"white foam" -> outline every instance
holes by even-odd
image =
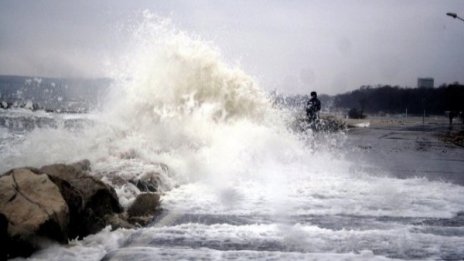
[[[362,123],[358,123],[354,124],[355,127],[362,128],[368,128],[370,126],[370,122],[360,122]]]

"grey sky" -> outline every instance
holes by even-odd
[[[229,62],[239,61],[243,70],[255,77],[264,89],[290,93],[306,93],[313,89],[323,93],[333,94],[357,88],[362,85],[388,84],[406,86],[416,86],[417,77],[434,77],[437,85],[456,81],[464,82],[464,22],[445,16],[446,12],[455,12],[464,16],[464,1],[456,0],[362,0],[274,1],[270,0],[248,1],[123,1],[107,0],[103,1],[17,0],[0,0],[0,74],[51,76],[78,76],[89,77],[104,76],[103,65],[119,55],[126,37],[120,29],[143,10],[147,9],[158,16],[170,18],[179,29],[196,34],[215,43]]]

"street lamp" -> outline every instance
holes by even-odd
[[[446,15],[451,17],[455,19],[460,19],[458,20],[464,21],[464,19],[458,16],[456,13],[449,12],[447,13],[446,14]]]

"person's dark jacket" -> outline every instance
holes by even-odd
[[[321,107],[321,103],[319,99],[316,97],[312,97],[308,102],[306,107],[306,111],[308,115],[310,114],[314,114],[319,111],[320,111]]]

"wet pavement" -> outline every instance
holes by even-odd
[[[348,138],[345,145],[352,148],[346,157],[357,162],[357,167],[353,171],[361,171],[381,175],[391,175],[399,178],[422,177],[432,180],[439,180],[456,184],[464,185],[464,147],[443,140],[444,135],[464,130],[464,126],[460,124],[455,124],[450,128],[449,124],[442,119],[422,122],[420,118],[406,122],[392,122],[385,124],[372,124],[366,128],[353,128],[348,131]]]

